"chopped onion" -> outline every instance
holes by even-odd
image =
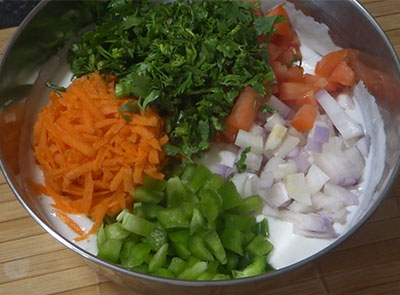
[[[267,105],[278,111],[280,115],[284,118],[288,117],[288,115],[292,112],[291,108],[290,108],[274,95],[271,95],[270,99],[266,102],[266,106]]]
[[[218,174],[226,178],[226,172],[229,167],[217,163],[210,166],[209,167],[210,171],[215,174]]]
[[[310,151],[314,152],[321,153],[323,149],[323,142],[321,141],[319,141],[311,137],[309,137],[307,141],[307,149]]]
[[[294,128],[293,127],[289,127],[288,131],[287,133],[298,138],[300,141],[300,143],[299,144],[303,146],[304,145],[305,145],[307,139],[305,135],[302,133],[298,131]]]
[[[333,153],[329,151],[325,151],[321,154],[316,154],[314,160],[317,165],[330,177],[330,181],[334,184],[342,186],[349,186],[357,184],[361,178],[361,174],[359,172],[350,161],[349,162],[342,152]]]
[[[340,106],[344,109],[351,109],[351,110],[355,108],[355,104],[352,98],[349,94],[349,92],[343,92],[338,95],[337,94],[336,100]]]
[[[282,182],[278,182],[278,183],[273,184],[271,188],[267,190],[263,191],[260,191],[259,194],[272,208],[275,208],[282,207],[288,204],[288,203],[291,199],[288,194],[288,192],[285,186]]]
[[[266,216],[274,217],[276,218],[280,218],[280,213],[276,208],[272,208],[268,203],[265,203],[264,205],[261,213]]]
[[[297,157],[294,158],[297,168],[297,171],[303,173],[307,170],[310,165],[310,162],[309,162],[307,153],[303,150],[301,150]]]
[[[281,143],[286,134],[287,128],[280,124],[275,124],[272,129],[266,141],[264,146],[263,151],[272,150],[276,149]]]
[[[266,132],[265,131],[263,127],[259,125],[255,124],[254,123],[249,131],[249,133],[250,133],[257,136],[264,136]]]
[[[335,185],[329,182],[325,184],[323,192],[328,195],[336,198],[340,200],[346,205],[358,205],[359,203],[358,197],[354,194],[345,188]]]
[[[238,150],[234,145],[230,144],[225,144],[220,143],[216,144],[213,144],[210,149],[206,152],[204,156],[200,161],[202,163],[207,166],[212,166],[210,165],[218,164],[226,166],[231,168],[235,166],[234,165],[236,161]]]
[[[367,135],[358,140],[356,144],[357,147],[360,151],[362,155],[366,158],[368,157],[370,148],[370,137]]]
[[[341,134],[343,138],[347,140],[353,138],[358,137],[363,135],[363,131],[360,125],[353,120],[349,116],[340,106],[336,101],[326,90],[322,89],[314,95],[316,99],[325,111],[335,126]]]
[[[271,172],[265,172],[263,171],[260,176],[259,179],[258,184],[256,187],[256,193],[257,193],[261,190],[266,190],[270,188],[272,186],[273,182],[273,177]]]
[[[297,172],[297,168],[296,163],[292,160],[288,160],[287,162],[282,164],[278,165],[278,167],[272,171],[273,178],[275,182],[280,181],[286,177],[287,175],[296,173]]]
[[[331,221],[328,216],[312,213],[306,214],[294,212],[287,211],[281,214],[282,218],[293,223],[300,229],[309,231],[313,231],[323,233],[329,233],[334,234],[335,232],[332,225]]]
[[[252,195],[254,195],[258,186],[259,178],[257,175],[248,173],[247,176],[247,178],[244,184],[243,193],[243,197],[246,198]]]
[[[289,210],[293,212],[304,213],[310,213],[314,211],[315,209],[312,207],[301,203],[296,201],[293,201],[290,205],[286,207]]]
[[[292,151],[296,148],[300,141],[299,138],[296,137],[291,135],[287,135],[283,140],[281,144],[278,148],[273,151],[274,156],[284,158]]]
[[[247,179],[247,173],[237,173],[239,174],[234,174],[234,175],[231,180],[235,185],[237,190],[239,193],[239,194],[243,196],[244,186]]]
[[[296,148],[291,151],[287,156],[287,158],[296,158],[299,154],[301,150],[302,149],[298,146],[296,146]]]
[[[363,156],[359,150],[356,146],[354,146],[347,149],[343,152],[347,159],[353,163],[354,167],[356,167],[358,170],[360,174],[362,174],[364,170],[365,166],[365,161]]]
[[[276,168],[277,170],[278,166],[286,162],[281,158],[279,157],[272,157],[272,158],[268,160],[264,167],[262,172],[264,173],[266,172],[270,172],[272,173]]]
[[[329,142],[330,135],[330,131],[329,129],[324,123],[320,122],[316,122],[314,125],[312,130],[311,131],[311,136],[314,140],[326,143]]]
[[[332,122],[326,114],[321,114],[323,115],[319,115],[318,120],[319,118],[319,121],[324,123],[329,129],[329,137],[331,137],[336,136],[336,132],[333,126]]]
[[[243,130],[239,130],[235,142],[236,145],[242,148],[252,147],[251,148],[251,152],[258,154],[261,154],[263,150],[263,146],[264,144],[262,136],[256,135],[254,135],[248,132]]]
[[[338,211],[333,212],[329,212],[321,211],[320,213],[325,215],[329,217],[333,222],[337,222],[341,224],[345,224],[348,212],[344,206],[343,208]]]
[[[306,176],[306,180],[308,189],[310,193],[310,194],[314,194],[320,191],[321,189],[328,181],[330,179],[329,176],[324,173],[317,165],[313,164],[312,164]]]
[[[307,230],[301,228],[295,224],[293,228],[293,233],[299,235],[300,235],[311,238],[328,239],[330,239],[337,238],[339,235],[333,231],[327,232],[322,232]]]
[[[273,115],[268,118],[266,123],[264,126],[265,130],[270,131],[272,130],[276,123],[277,124],[283,125],[285,124],[285,120],[282,117],[278,112],[275,112]]]
[[[253,172],[257,172],[260,168],[262,163],[263,157],[262,155],[253,153],[254,152],[249,152],[248,154],[247,152],[245,163],[247,169]]]
[[[313,207],[317,210],[323,210],[327,212],[336,212],[342,210],[345,206],[344,202],[343,202],[339,199],[320,192],[317,193],[311,196]]]
[[[310,193],[307,186],[305,178],[303,173],[296,173],[294,174],[290,174],[286,176],[286,180],[285,184],[290,197],[297,201],[306,205],[312,205],[310,194]]]

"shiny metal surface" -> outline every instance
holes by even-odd
[[[0,153],[1,167],[6,178],[16,196],[27,211],[51,236],[86,259],[87,263],[100,273],[143,294],[247,294],[251,289],[251,294],[265,292],[269,286],[286,285],[288,278],[295,278],[308,268],[311,262],[339,244],[366,222],[383,199],[398,172],[400,147],[399,125],[400,64],[390,43],[382,31],[373,19],[356,1],[336,0],[293,0],[297,7],[330,27],[332,37],[339,46],[355,48],[361,51],[360,57],[353,66],[362,77],[371,92],[376,96],[385,124],[385,130],[387,134],[387,145],[384,175],[368,207],[355,226],[330,246],[312,257],[286,268],[260,276],[237,280],[213,282],[185,281],[159,278],[126,270],[101,260],[71,243],[56,231],[38,206],[35,194],[25,183],[33,123],[38,111],[45,101],[48,91],[44,86],[44,81],[57,79],[57,72],[66,65],[66,51],[60,52],[57,56],[53,56],[59,46],[72,37],[80,29],[92,21],[96,13],[94,9],[84,9],[80,1],[45,1],[39,4],[18,29],[4,54],[0,64],[0,113],[5,114],[11,119],[0,124]]]

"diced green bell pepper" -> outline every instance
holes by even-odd
[[[207,246],[211,251],[214,256],[218,259],[221,264],[226,264],[227,260],[226,253],[221,241],[218,235],[214,230],[209,230],[211,231],[206,232],[204,236],[204,240]]]
[[[143,218],[134,215],[130,213],[125,213],[123,216],[122,223],[122,227],[126,230],[139,235],[147,237],[152,232],[153,228],[153,223],[150,222]]]
[[[222,176],[218,174],[212,174],[211,176],[207,178],[204,184],[201,189],[209,189],[214,191],[218,191],[218,190],[225,182]]]
[[[238,213],[244,215],[250,214],[252,215],[259,214],[262,210],[263,206],[263,202],[260,196],[258,195],[253,195],[243,199],[242,203],[237,207],[237,209]]]
[[[100,258],[116,263],[119,257],[121,248],[122,246],[122,241],[118,239],[107,239],[103,244],[99,250],[98,255]]]
[[[148,268],[149,272],[153,272],[160,268],[164,267],[164,266],[166,262],[168,248],[168,244],[165,244],[157,251],[149,262]]]
[[[230,227],[226,227],[223,232],[221,236],[221,241],[223,245],[226,249],[230,250],[240,255],[243,255],[242,240],[243,239],[241,231],[235,228]]]
[[[165,193],[154,190],[153,191],[150,187],[146,187],[142,186],[141,187],[137,187],[135,193],[133,197],[135,201],[139,202],[148,203],[153,203],[157,204],[158,203],[163,199]]]
[[[192,193],[196,193],[205,183],[207,180],[212,174],[210,170],[202,164],[198,164],[195,168],[190,178],[185,182],[187,186]]]
[[[229,272],[230,271],[237,268],[239,260],[239,256],[237,254],[230,251],[227,251],[227,259],[226,268]]]
[[[201,261],[198,262],[184,269],[178,276],[178,278],[182,279],[193,280],[197,279],[199,276],[207,270],[207,262]]]
[[[151,274],[158,276],[168,278],[175,278],[175,276],[170,270],[163,268],[159,268],[161,269],[157,269]]]
[[[189,182],[192,179],[196,169],[196,165],[194,164],[186,164],[186,165],[180,178],[185,184]]]
[[[157,217],[161,225],[162,226],[166,229],[179,228],[188,228],[190,224],[188,220],[184,218],[184,216],[181,209],[179,208],[166,208],[164,209],[159,211]]]
[[[161,246],[166,243],[167,243],[167,233],[159,224],[155,223],[152,231],[146,239],[147,243],[150,245],[152,250],[154,251],[158,251]]]
[[[210,190],[204,190],[200,192],[200,205],[203,216],[205,216],[209,225],[214,224],[214,222],[217,218],[221,211],[222,205],[222,200],[220,196],[215,192]]]
[[[203,239],[199,234],[195,233],[195,234],[190,236],[188,242],[188,249],[189,249],[193,256],[201,260],[208,261],[213,261],[214,259],[213,255],[211,253],[207,248]]]
[[[175,208],[176,207],[180,207],[181,203],[182,203],[188,200],[188,194],[180,178],[176,177],[172,177],[174,178],[170,178],[167,182],[167,186],[166,190],[167,194],[167,207]]]
[[[219,195],[222,197],[222,210],[226,211],[239,206],[242,202],[243,200],[236,188],[236,187],[232,181],[227,181],[229,182],[224,183],[218,190]]]
[[[265,237],[269,237],[269,228],[267,219],[264,218],[263,220],[257,223],[256,228],[256,233],[259,234],[263,235]]]
[[[256,227],[256,218],[252,216],[245,215],[231,214],[227,214],[224,216],[225,220],[225,226],[235,228],[243,232],[248,231],[254,231]]]
[[[173,243],[174,247],[176,250],[178,256],[182,259],[187,259],[191,254],[190,250],[188,248],[189,231],[187,230],[178,230],[180,231],[170,232],[169,237]]]
[[[261,235],[257,235],[247,246],[246,249],[251,255],[256,256],[260,256],[267,255],[273,248],[272,244]]]
[[[98,249],[101,248],[101,247],[107,239],[106,233],[104,228],[104,224],[102,224],[98,230],[96,236],[96,241]]]
[[[199,280],[213,280],[213,279],[215,275],[214,273],[204,272],[196,279]]]
[[[256,237],[256,234],[255,233],[250,231],[245,231],[247,232],[243,232],[243,242],[242,246],[245,247]]]
[[[131,246],[129,255],[127,259],[124,264],[126,267],[131,268],[136,267],[142,264],[148,260],[151,249],[151,246],[147,243],[140,243],[132,246]]]
[[[147,188],[153,191],[161,192],[165,191],[167,185],[167,181],[163,180],[157,179],[152,178],[146,175],[144,177],[143,183],[143,187]]]
[[[194,207],[192,218],[190,224],[190,234],[194,234],[198,229],[204,227],[205,224],[204,219],[199,209],[195,208]]]
[[[260,256],[254,258],[253,262],[244,269],[240,271],[238,270],[234,270],[233,269],[232,274],[234,278],[242,278],[261,274],[265,272],[266,264],[267,264],[266,260],[266,256]]]
[[[145,213],[141,202],[136,202],[133,204],[132,213],[133,214],[138,217],[145,218]]]
[[[142,206],[144,213],[146,219],[153,219],[157,218],[157,215],[159,211],[164,209],[164,208],[158,205],[150,203],[143,203]]]
[[[173,257],[168,267],[169,270],[176,275],[177,275],[183,271],[183,270],[186,266],[186,262],[182,259],[178,257]]]
[[[229,280],[230,278],[228,275],[224,274],[215,274],[213,278],[211,279],[214,280]]]
[[[108,239],[119,239],[121,240],[127,238],[130,234],[130,232],[124,229],[120,223],[115,223],[107,225],[104,227],[105,233]]]

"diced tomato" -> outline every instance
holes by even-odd
[[[335,82],[329,81],[327,86],[325,86],[325,90],[329,92],[333,92],[341,90],[344,86],[341,84],[337,82]]]
[[[226,131],[224,132],[224,136],[227,142],[234,142],[237,132],[241,129],[247,131],[250,129],[253,123],[256,118],[258,112],[261,105],[261,96],[254,91],[253,87],[248,86],[241,92],[236,101],[233,107],[231,112],[228,116],[226,120]]]
[[[282,4],[277,6],[276,7],[266,14],[266,16],[282,16],[287,20],[284,22],[278,23],[274,25],[274,29],[277,31],[274,34],[278,35],[289,36],[291,32],[289,17]]]
[[[293,47],[289,47],[291,48],[285,50],[280,54],[276,60],[279,61],[284,64],[289,64],[293,61],[295,57],[297,52],[296,51]]]
[[[355,74],[351,67],[344,61],[341,61],[335,68],[331,74],[328,79],[331,82],[337,82],[345,86],[353,86],[356,82]]]
[[[303,80],[303,72],[304,72],[303,68],[295,66],[291,67],[287,67],[287,66],[282,64],[281,62],[276,61],[271,63],[271,66],[273,70],[277,80],[279,83],[288,82],[302,82]]]
[[[328,82],[326,78],[313,75],[309,74],[305,74],[304,77],[304,82],[305,84],[314,86],[318,87],[318,90],[325,88],[328,84]]]
[[[269,54],[269,60],[270,62],[274,61],[282,54],[285,49],[283,49],[280,47],[276,45],[271,42],[267,44],[267,50]]]
[[[302,132],[307,130],[311,130],[314,124],[315,119],[317,114],[317,109],[316,107],[309,104],[305,104],[297,111],[293,118],[291,122],[291,124],[297,131]]]
[[[348,54],[348,50],[346,49],[342,49],[344,50],[340,50],[332,52],[324,56],[317,64],[315,69],[315,73],[316,75],[328,78],[332,73],[333,71],[340,62],[345,61]]]
[[[301,98],[296,100],[296,104],[301,106],[307,104],[308,104],[312,105],[316,107],[318,106],[318,102],[316,100],[314,96],[314,91],[309,91]]]
[[[282,101],[291,100],[296,100],[301,99],[310,91],[314,91],[312,92],[318,91],[318,87],[301,83],[295,82],[284,82],[286,83],[281,83],[279,86],[279,97]]]

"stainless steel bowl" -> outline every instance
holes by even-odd
[[[388,39],[375,21],[356,0],[291,0],[299,9],[328,25],[332,37],[336,44],[342,47],[359,49],[361,53],[359,59],[354,66],[359,74],[363,77],[368,88],[375,95],[384,122],[387,139],[384,174],[374,193],[370,196],[371,200],[357,219],[353,227],[330,246],[309,258],[280,270],[262,275],[238,280],[208,282],[175,280],[156,277],[127,270],[97,258],[69,241],[52,226],[39,205],[34,193],[26,183],[25,179],[29,172],[29,162],[33,161],[30,152],[32,128],[36,116],[40,108],[46,101],[48,90],[44,85],[44,81],[61,79],[60,73],[67,68],[65,49],[54,56],[60,46],[72,38],[78,31],[92,22],[96,12],[84,7],[81,1],[42,1],[25,20],[15,33],[2,58],[0,65],[0,112],[7,112],[9,121],[1,123],[0,129],[8,138],[0,138],[0,150],[1,168],[12,190],[22,205],[34,219],[41,226],[55,239],[84,258],[95,270],[119,283],[129,287],[139,293],[150,294],[244,294],[251,290],[252,295],[263,292],[269,287],[287,284],[288,278],[295,278],[315,260],[341,243],[363,225],[379,205],[389,190],[398,172],[400,159],[399,111],[400,83],[400,66],[399,61]]]

